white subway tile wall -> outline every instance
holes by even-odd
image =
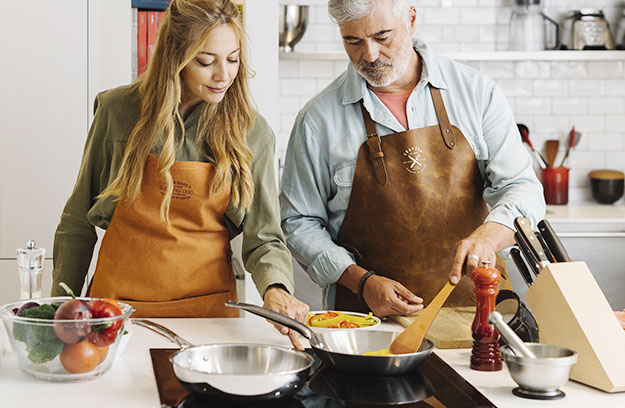
[[[587,174],[591,169],[608,168],[625,171],[625,61],[546,61],[469,61],[465,63],[487,74],[498,82],[506,96],[518,122],[528,125],[533,145],[543,151],[546,139],[558,139],[562,143],[557,163],[562,159],[567,136],[572,126],[583,136],[569,158],[570,172],[569,202],[592,202]],[[508,40],[508,24],[514,0],[411,0],[418,12],[417,35],[439,52],[507,50]],[[279,67],[280,83],[279,113],[281,117],[281,128],[277,130],[277,155],[283,158],[294,119],[300,108],[347,67],[347,60],[308,59],[281,59]],[[343,50],[340,34],[335,24],[330,21],[325,0],[310,0],[309,24],[305,35],[295,48],[298,52]],[[622,0],[589,1],[544,0],[546,14],[561,22],[567,10],[589,7],[604,10],[614,31],[625,4]],[[616,203],[625,203],[623,198]]]

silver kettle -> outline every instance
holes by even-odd
[[[614,43],[608,22],[602,10],[588,9],[570,10],[566,15],[561,32],[561,48],[573,50],[609,50],[614,49]]]

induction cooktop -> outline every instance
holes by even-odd
[[[311,375],[302,390],[290,397],[275,401],[244,403],[216,399],[198,398],[188,393],[177,381],[167,357],[178,349],[150,349],[162,407],[171,408],[245,408],[249,407],[262,408],[266,407],[279,408],[323,408],[346,407],[432,407],[436,408],[495,407],[490,401],[437,355],[433,352],[417,371],[398,376],[377,376],[349,374],[334,370],[321,363],[312,350],[306,350],[315,360]]]

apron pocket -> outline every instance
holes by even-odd
[[[237,296],[230,291],[226,291],[217,293],[169,301],[150,302],[144,301],[131,301],[120,299],[120,301],[127,303],[136,308],[136,310],[131,317],[173,318],[178,318],[201,317],[207,318],[224,317],[239,317],[239,310],[235,308],[230,308],[223,306],[227,300],[237,300]]]

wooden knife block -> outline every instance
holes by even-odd
[[[540,335],[540,343],[559,345],[574,350],[578,353],[578,361],[571,371],[571,379],[608,392],[618,392],[625,391],[625,333],[614,314],[612,309],[587,266],[584,262],[551,263],[543,269],[525,295],[525,299],[538,323]]]

